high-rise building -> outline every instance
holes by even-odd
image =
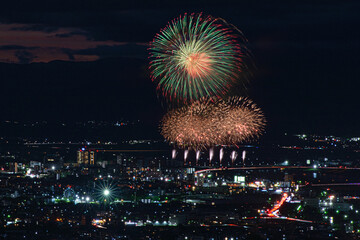
[[[78,149],[77,156],[77,163],[80,164],[89,165],[94,165],[95,163],[95,152],[92,150],[87,150],[83,148],[79,150]]]
[[[94,165],[95,163],[95,152],[93,151],[88,152],[90,153],[90,165]]]

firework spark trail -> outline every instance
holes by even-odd
[[[224,96],[235,83],[246,79],[241,73],[248,69],[247,63],[251,56],[250,52],[245,45],[246,41],[242,34],[237,28],[220,18],[207,17],[200,14],[193,14],[189,15],[185,14],[169,23],[160,33],[156,35],[149,48],[151,61],[150,63],[151,77],[157,83],[158,87],[169,100],[177,102],[192,102],[205,96],[218,98]]]
[[[209,151],[209,164],[211,164],[214,156],[214,148],[211,148]]]
[[[219,152],[219,157],[220,163],[221,165],[223,158],[224,154],[224,150],[222,147]]]
[[[177,155],[177,153],[176,149],[173,149],[172,152],[172,159],[175,159]]]
[[[233,150],[231,154],[232,166],[233,166],[236,159],[238,155],[238,154],[234,149],[234,152]]]
[[[184,161],[185,163],[188,157],[189,151],[187,148],[184,152]]]
[[[164,117],[161,124],[161,133],[169,142],[173,142],[179,147],[183,148],[187,147],[195,149],[200,149],[217,145],[234,145],[246,141],[250,141],[260,136],[264,129],[266,121],[262,112],[252,101],[245,98],[237,97],[233,97],[227,99],[214,101],[207,99],[203,99],[181,108],[170,111]]]
[[[196,153],[196,164],[197,164],[200,158],[200,154],[201,154],[200,150],[197,150]]]

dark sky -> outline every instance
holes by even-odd
[[[1,119],[28,120],[115,120],[121,118],[137,118],[155,126],[167,109],[159,99],[154,86],[149,77],[147,44],[168,21],[186,12],[201,12],[225,19],[242,30],[249,42],[257,67],[247,93],[265,112],[268,122],[268,131],[281,132],[308,132],[332,134],[360,135],[359,65],[360,19],[360,1],[354,1],[205,1],[159,1],[81,0],[61,1],[13,1],[0,8],[0,105]]]

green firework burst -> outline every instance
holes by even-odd
[[[247,49],[243,43],[245,41],[241,34],[236,28],[231,26],[221,19],[214,18],[210,16],[204,17],[200,14],[193,14],[189,15],[185,14],[169,23],[160,33],[156,35],[149,48],[151,61],[150,64],[151,76],[167,99],[177,102],[191,102],[199,99],[203,97],[223,97],[236,82],[241,81],[241,74],[247,67],[244,60],[250,55]]]

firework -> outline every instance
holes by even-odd
[[[200,149],[205,146],[212,145],[212,139],[210,139],[209,130],[209,125],[211,125],[211,117],[214,107],[217,107],[209,100],[205,100],[201,101],[198,101],[184,107],[170,111],[169,113],[165,115],[162,121],[161,128],[161,132],[166,139],[171,142],[175,142],[178,146],[183,148],[187,146],[194,148]]]
[[[214,98],[224,96],[235,83],[245,78],[243,73],[248,67],[246,63],[250,55],[245,45],[246,40],[238,29],[233,26],[228,24],[222,19],[209,16],[206,17],[200,14],[193,14],[189,15],[185,14],[169,23],[154,39],[150,44],[150,63],[151,77],[158,85],[158,87],[169,100],[177,102],[191,102],[199,99],[205,96]]]
[[[265,125],[265,121],[264,116],[261,110],[250,100],[245,98],[237,97],[233,97],[226,100],[219,101],[223,109],[218,115],[220,116],[216,120],[220,123],[217,128],[217,131],[219,140],[219,144],[234,144],[255,139],[259,137],[263,130]]]
[[[177,153],[176,149],[173,149],[172,152],[172,159],[175,159],[177,155]]]
[[[201,150],[197,150],[196,153],[196,163],[199,161],[201,152],[199,151]]]
[[[184,161],[185,163],[188,157],[189,151],[187,148],[184,152]]]
[[[230,156],[232,164],[233,166],[234,164],[234,163],[238,155],[239,154],[235,151],[232,151],[231,155]]]
[[[161,125],[161,133],[169,142],[173,142],[178,146],[184,148],[186,147],[196,149],[200,149],[217,145],[234,145],[246,141],[250,141],[257,138],[263,132],[265,125],[265,119],[262,112],[252,101],[245,98],[235,97],[223,100],[212,101],[208,99],[202,99],[184,107],[173,110],[164,116]]]
[[[244,149],[242,153],[243,166],[245,166],[245,164],[246,152]]]
[[[209,163],[210,165],[212,161],[214,156],[214,148],[211,148],[209,151]]]
[[[221,165],[223,158],[224,154],[224,150],[222,147],[219,152],[219,157],[220,163]]]

